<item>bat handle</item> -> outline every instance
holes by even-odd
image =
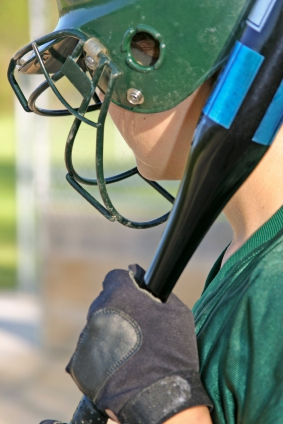
[[[107,415],[97,409],[93,402],[85,396],[83,396],[72,418],[68,424],[106,424],[109,419]],[[39,424],[65,424],[61,422],[56,420],[55,420],[44,420]]]
[[[108,416],[102,412],[98,410],[92,401],[85,396],[83,396],[69,424],[106,424],[108,420]]]

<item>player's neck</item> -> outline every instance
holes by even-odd
[[[283,126],[282,126],[272,146],[263,159],[247,180],[230,201],[224,210],[225,214],[231,225],[233,230],[233,239],[224,256],[222,266],[231,255],[241,247],[252,235],[256,231],[283,205]]]

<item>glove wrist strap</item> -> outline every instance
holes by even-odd
[[[157,381],[140,392],[133,398],[127,402],[118,415],[119,420],[123,424],[159,424],[163,423],[176,414],[184,410],[197,405],[205,405],[212,409],[212,404],[202,384],[198,373],[190,370],[186,370],[169,375]]]

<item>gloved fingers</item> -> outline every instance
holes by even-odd
[[[145,274],[145,270],[137,264],[129,265],[128,270],[116,269],[109,272],[106,276],[103,283],[103,289],[106,290],[111,289],[115,289],[119,290],[121,287],[121,285],[127,285],[132,286],[133,289],[137,289],[140,287],[145,288],[143,282],[143,278]]]
[[[135,275],[139,279],[143,278],[145,271],[138,265],[129,265],[130,272],[125,270],[117,269],[110,272],[106,275],[103,285],[103,290],[90,306],[87,319],[89,320],[90,316],[95,313],[100,309],[111,307],[125,312],[132,316],[136,316],[138,309],[142,313],[148,309],[151,310],[154,308],[155,314],[155,323],[162,323],[165,313],[167,322],[178,320],[181,314],[194,332],[194,320],[191,312],[176,295],[171,294],[166,303],[161,302],[150,293],[139,286],[135,279]]]
[[[139,296],[139,300],[148,303],[146,304],[159,303],[160,305],[159,309],[169,309],[168,305],[172,305],[172,307],[187,308],[176,295],[172,294],[169,297],[166,303],[163,303],[157,298],[148,291],[144,281],[145,270],[137,264],[133,264],[128,266],[128,271],[120,269],[113,270],[108,273],[105,278],[103,284],[103,290],[101,293],[101,297],[105,294],[105,298],[107,297],[109,301],[111,297],[115,297],[117,292],[118,292],[121,297],[121,293],[125,293],[125,297],[127,297],[127,292],[131,292],[137,296]],[[109,296],[110,292],[112,292],[112,296]],[[94,302],[95,307],[96,302]]]
[[[121,269],[115,269],[107,273],[103,282],[103,290],[111,288],[113,289],[117,289],[119,288],[121,284],[126,283],[131,283],[132,281],[129,276],[129,272],[127,270]]]
[[[137,302],[144,302],[147,304],[159,303],[162,310],[164,307],[161,301],[150,293],[143,284],[143,279],[145,272],[139,265],[129,265],[129,270],[116,269],[109,272],[106,276],[103,282],[103,290],[98,297],[92,304],[89,311],[89,315],[99,304],[100,308],[104,303],[104,301],[108,303],[113,300],[117,300],[117,296],[123,303],[128,300],[130,294],[137,299]],[[169,297],[166,306],[172,302],[176,302],[175,298],[177,297],[173,295]],[[179,301],[181,305],[183,303]]]
[[[159,300],[155,298],[147,291],[139,288],[138,283],[136,283],[133,275],[130,275],[129,271],[120,269],[116,269],[109,272],[106,276],[103,282],[103,290],[98,297],[94,300],[89,309],[87,319],[89,319],[90,315],[98,310],[106,307],[110,304],[114,307],[123,309],[124,305],[128,303],[131,298],[134,302],[146,304],[159,303],[161,304]],[[139,275],[142,275],[144,271],[140,267]]]

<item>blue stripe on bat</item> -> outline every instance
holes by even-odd
[[[283,121],[283,81],[282,81],[272,101],[253,138],[253,141],[263,145],[270,145],[272,142]]]
[[[225,68],[213,92],[209,98],[202,112],[212,120],[225,128],[229,129],[233,122],[245,98],[247,93],[255,78],[264,60],[263,56],[250,48],[237,41]]]

